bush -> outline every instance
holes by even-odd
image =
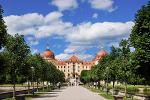
[[[108,85],[108,89],[112,89],[114,87],[112,85]]]
[[[146,92],[147,90],[147,88],[144,88],[143,91]]]
[[[143,91],[145,92],[150,91],[150,89],[144,88]]]
[[[139,92],[139,89],[136,87],[127,87],[127,91],[130,92]]]
[[[117,85],[113,87],[117,90],[121,90],[121,86]]]

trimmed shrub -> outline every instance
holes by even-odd
[[[139,89],[136,87],[127,87],[127,91],[130,92],[139,92]]]
[[[144,92],[147,91],[147,88],[144,88],[143,90]]]

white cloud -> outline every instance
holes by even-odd
[[[30,41],[30,45],[38,45],[39,43],[37,40],[35,41]]]
[[[115,1],[109,0],[88,0],[89,4],[90,2],[92,6],[92,8],[100,10],[108,10],[106,11],[110,12],[114,11],[117,7],[116,8],[112,8],[114,7],[112,6],[114,2]]]
[[[93,56],[88,54],[83,53],[82,53],[75,54],[76,57],[83,61],[84,60],[91,59],[95,58]],[[62,59],[63,61],[67,60],[74,55],[72,54],[61,53],[61,54],[55,56],[55,58],[59,60]]]
[[[33,49],[33,54],[37,53],[39,51],[37,49]]]
[[[129,37],[130,32],[131,34],[131,29],[134,24],[134,22],[128,22],[124,23],[118,22],[110,22],[96,23],[92,24],[91,22],[86,22],[88,23],[83,23],[79,24],[75,27],[70,28],[67,33],[69,33],[66,37],[66,42],[71,42],[64,51],[66,53],[68,53],[79,52],[88,48],[90,48],[94,46],[99,46],[101,41],[109,42],[114,41],[114,42],[117,41],[117,42],[121,40],[122,38]],[[118,44],[116,43],[113,45],[117,46]]]
[[[5,22],[6,22],[5,24],[7,25],[8,31],[9,34],[13,35],[17,33],[25,35],[34,35],[36,39],[37,38],[43,38],[53,35],[54,33],[60,35],[67,34],[63,31],[65,30],[69,27],[73,26],[72,25],[72,23],[68,22],[63,22],[61,18],[59,18],[63,16],[64,15],[60,12],[52,12],[50,13],[44,17],[40,13],[40,15],[36,13],[31,13],[20,16],[15,15],[11,15],[6,17],[4,17]]]
[[[50,3],[53,5],[57,6],[60,12],[61,11],[68,10],[77,8],[78,6],[77,0],[54,0]]]
[[[97,13],[93,14],[93,17],[91,18],[97,18],[98,16],[98,14]]]
[[[58,45],[56,44],[52,47],[56,47],[60,48],[62,45]]]
[[[64,39],[64,37],[59,36],[57,37],[53,37],[53,39]]]
[[[27,40],[31,41],[35,39],[32,37],[27,37]]]
[[[16,16],[12,15],[10,16],[4,17],[5,24],[7,25],[8,31],[11,35],[15,35],[13,34],[17,33],[25,35],[34,35],[32,36],[36,38],[36,41],[31,40],[34,39],[31,37],[27,38],[32,41],[31,42],[29,41],[31,45],[36,45],[40,42],[37,41],[38,38],[43,38],[54,35],[54,36],[58,36],[53,38],[57,39],[64,39],[65,41],[70,43],[66,48],[64,51],[64,53],[68,53],[81,52],[86,49],[89,48],[95,47],[100,45],[102,41],[109,42],[117,42],[124,38],[128,38],[130,33],[131,33],[132,26],[134,25],[134,22],[130,22],[130,21],[125,23],[119,22],[102,22],[104,23],[98,22],[93,24],[90,22],[86,22],[80,23],[75,26],[70,22],[63,22],[61,18],[64,15],[60,12],[52,12],[50,13],[44,17],[43,16],[36,13],[25,14],[25,15],[20,16]],[[30,15],[32,20],[29,19]],[[62,45],[58,46],[57,44],[57,47],[59,47]]]
[[[121,42],[112,42],[110,43],[106,46],[111,47],[113,44],[113,46],[118,48],[119,47],[119,43]]]

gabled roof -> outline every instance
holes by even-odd
[[[55,61],[55,65],[66,65],[66,62],[64,61]]]
[[[83,62],[79,59],[73,54],[74,55],[65,62]]]

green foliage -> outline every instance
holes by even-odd
[[[147,89],[146,87],[142,90],[145,92],[150,91],[150,89]]]
[[[93,88],[93,89],[90,90],[93,92],[104,93],[105,93],[105,91],[98,89]]]
[[[147,91],[149,89],[145,88],[144,87],[143,91]]]
[[[136,75],[139,75],[141,79],[142,78],[145,78],[145,84],[150,84],[150,72],[149,74],[150,70],[150,66],[149,68],[150,62],[150,1],[148,1],[147,6],[143,5],[141,9],[137,11],[137,14],[136,12],[135,17],[134,22],[135,20],[135,25],[132,29],[132,31],[129,38],[130,41],[130,45],[135,48],[135,50],[132,54],[131,59],[132,59],[131,61],[132,67],[136,69],[137,70],[134,70]]]
[[[6,25],[4,23],[6,22],[4,22],[2,14],[4,13],[1,5],[0,6],[0,51],[2,48],[3,47],[7,44],[8,38],[7,39],[8,36],[6,28]]]
[[[136,87],[127,87],[127,91],[130,92],[139,92],[139,89]]]
[[[82,70],[80,77],[80,81],[85,84],[88,82],[87,77],[89,77],[88,72],[88,70]]]

